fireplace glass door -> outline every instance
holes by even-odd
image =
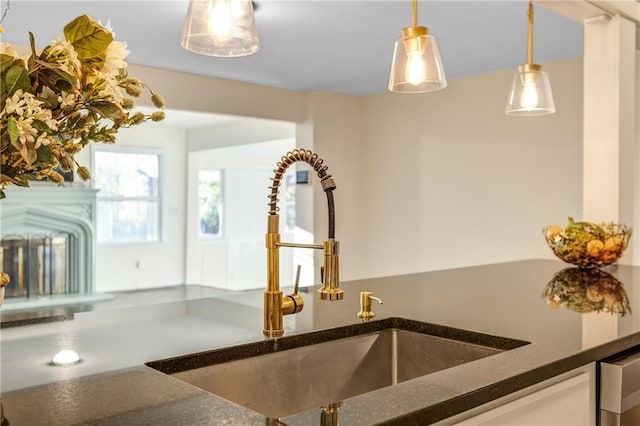
[[[36,234],[26,236],[14,235],[5,236],[0,242],[0,261],[4,271],[10,275],[11,281],[9,285],[5,290],[5,298],[32,298],[50,295],[77,293],[78,289],[69,285],[70,281],[68,262],[69,262],[68,241],[71,236],[67,234],[55,234],[49,235]]]

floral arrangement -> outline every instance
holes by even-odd
[[[610,274],[600,269],[566,268],[556,274],[546,286],[542,296],[546,299],[549,307],[554,308],[564,306],[568,309],[579,313],[598,312],[602,311],[622,316],[631,311],[628,296],[620,281]]]
[[[73,156],[91,142],[114,143],[119,129],[138,125],[148,120],[157,121],[164,119],[164,99],[139,80],[127,75],[125,58],[129,53],[124,42],[115,41],[113,31],[84,14],[64,26],[65,40],[57,39],[36,54],[34,35],[30,33],[31,56],[21,59],[10,45],[0,45],[0,199],[5,197],[5,189],[10,185],[28,187],[31,180],[43,180],[61,184],[64,180],[58,169],[66,172],[74,170],[84,181],[91,178],[89,170],[77,163]],[[149,115],[131,110],[136,106],[133,99],[141,95],[144,88],[150,92],[152,102],[158,110]]]
[[[618,260],[628,246],[632,230],[624,224],[606,223],[576,222],[569,216],[568,224],[564,229],[557,225],[548,226],[543,231],[547,243],[557,257],[565,261],[583,268],[593,268],[606,266]]]

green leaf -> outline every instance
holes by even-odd
[[[47,80],[47,85],[55,86],[59,80],[63,80],[68,83],[69,86],[73,86],[77,85],[77,80],[75,76],[64,71],[60,65],[47,62],[39,59],[35,59],[33,64],[37,64],[40,69],[36,75],[38,77],[43,78]]]
[[[57,79],[55,83],[55,88],[57,92],[63,91],[63,90],[68,92],[72,89],[72,85],[67,81],[63,79]]]
[[[4,80],[6,92],[9,97],[19,89],[21,89],[25,92],[32,92],[31,82],[28,74],[25,68],[19,65],[13,65],[7,72]]]
[[[40,132],[40,133],[44,132],[51,133],[52,131],[46,123],[40,120],[34,119],[31,126]]]
[[[29,36],[31,52],[32,52],[30,59],[35,59],[37,57],[36,52],[35,42],[35,38],[32,32],[29,32]]]
[[[51,148],[49,145],[41,145],[37,150],[37,162],[50,163],[52,162],[53,156]]]
[[[75,84],[76,78],[72,75],[66,72],[61,65],[54,63],[47,62],[46,60],[34,59],[34,64],[37,64],[41,68],[52,71],[59,75],[59,77],[63,78],[68,81]]]
[[[19,137],[19,130],[17,126],[17,122],[13,116],[10,116],[7,123],[8,127],[8,131],[11,143],[15,145]]]
[[[77,84],[77,78],[72,75],[66,72],[61,69],[56,69],[55,72],[59,78],[59,79],[63,80],[67,82],[72,86],[76,86]]]
[[[4,54],[0,54],[0,71],[4,72],[5,71],[9,69],[14,63],[17,60],[13,56]]]
[[[99,58],[104,61],[106,50],[109,45],[113,40],[113,35],[103,27],[87,15],[82,15],[73,20],[64,27],[64,33],[66,38],[74,47],[80,59],[85,60]]]
[[[109,119],[115,122],[118,122],[123,120],[125,116],[123,109],[118,105],[110,102],[103,101],[99,102],[95,102],[87,106],[87,108],[97,113],[101,116]]]
[[[11,181],[16,185],[22,187],[29,187],[29,178],[25,175],[19,175],[21,176],[17,176]]]
[[[57,107],[59,103],[57,99],[58,97],[57,93],[49,88],[50,87],[44,86],[40,92],[39,96],[37,96],[37,99],[44,103],[45,107],[51,110]],[[55,112],[52,110],[52,114]]]

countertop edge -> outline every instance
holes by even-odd
[[[396,425],[400,426],[423,425],[425,421],[432,423],[444,420],[463,413],[540,383],[584,366],[638,346],[639,333],[634,333],[605,344],[590,348],[584,351],[536,368],[521,373],[476,390],[456,396],[445,401],[438,403],[377,423],[381,425]]]

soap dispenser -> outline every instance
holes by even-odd
[[[380,298],[373,296],[373,293],[369,291],[361,291],[360,294],[360,312],[357,314],[363,323],[364,322],[368,321],[375,317],[375,314],[372,310],[372,299],[382,304],[384,303]]]

